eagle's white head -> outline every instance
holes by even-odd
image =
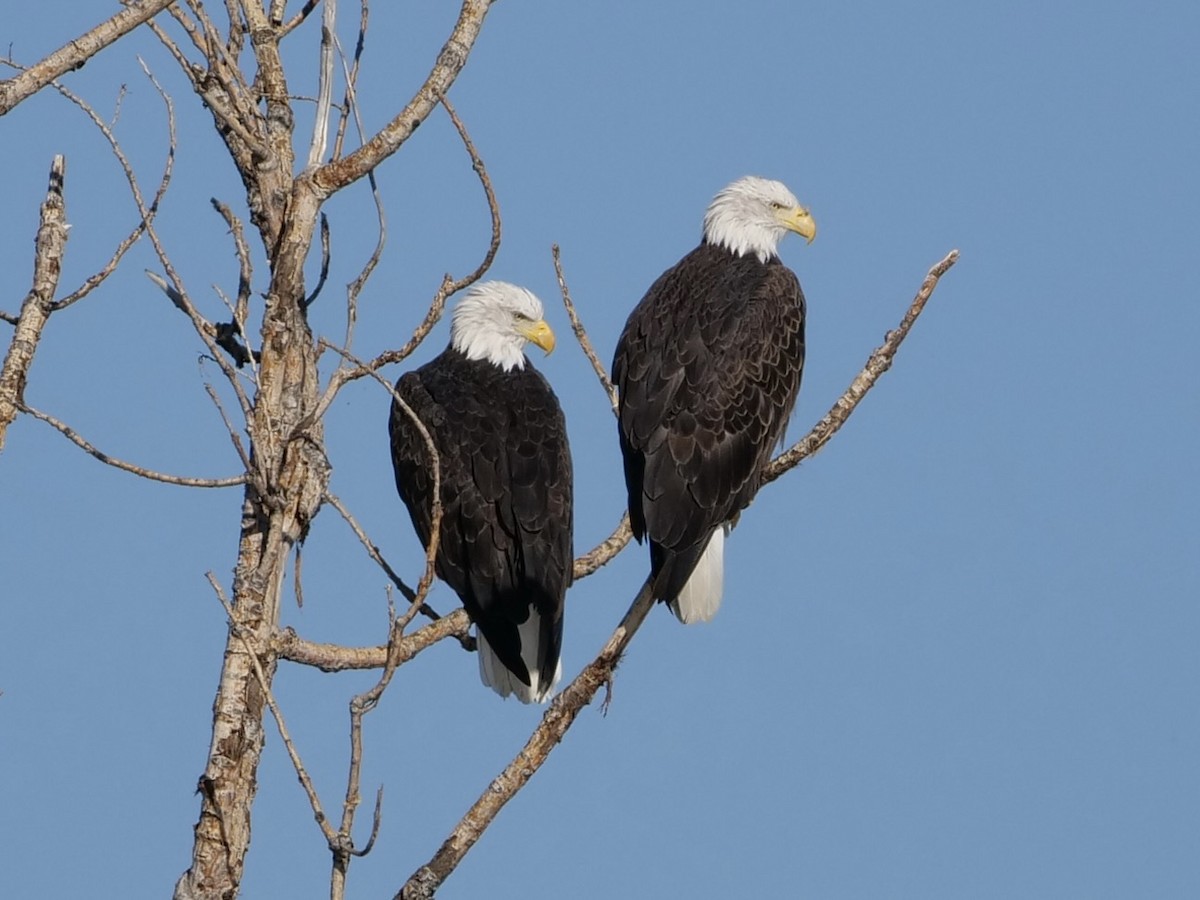
[[[704,220],[704,238],[706,242],[723,247],[738,256],[753,254],[764,263],[776,255],[778,244],[787,231],[794,231],[811,242],[816,234],[816,225],[810,214],[783,183],[755,176],[747,176],[732,182],[717,194],[707,209]]]
[[[467,290],[454,309],[451,327],[451,345],[469,359],[485,359],[507,371],[525,368],[524,346],[528,340],[550,353],[555,347],[555,336],[543,318],[542,302],[527,289],[501,281],[479,282]]]

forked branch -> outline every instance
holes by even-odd
[[[320,196],[327,197],[349,184],[363,177],[385,159],[395,153],[429,115],[454,82],[465,65],[481,29],[492,0],[463,0],[458,20],[429,75],[405,108],[366,143],[348,156],[329,162],[316,171],[313,178],[314,186]]]

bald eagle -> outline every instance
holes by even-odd
[[[483,282],[468,290],[453,312],[450,346],[431,362],[399,378],[395,389],[430,432],[440,460],[442,516],[435,572],[455,590],[476,629],[481,680],[505,698],[513,693],[524,703],[546,701],[559,677],[565,591],[571,581],[573,558],[572,466],[563,414],[553,389],[528,361],[522,349],[528,340],[550,353],[556,342],[537,297],[524,288],[501,282]],[[393,400],[388,423],[396,487],[422,543],[428,545],[431,531],[432,473],[425,441],[404,410]]]
[[[614,353],[613,380],[619,392],[618,420],[631,526],[637,540],[649,539],[654,597],[667,603],[683,624],[710,620],[719,608],[723,587],[723,539],[759,489],[763,470],[783,435],[799,391],[804,359],[805,302],[797,276],[777,258],[777,243],[790,230],[812,241],[817,230],[812,216],[781,182],[746,176],[721,189],[705,212],[702,243],[659,277],[629,316]]]

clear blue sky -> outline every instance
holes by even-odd
[[[713,624],[685,629],[656,609],[621,667],[608,717],[591,708],[446,885],[441,897],[1190,898],[1200,896],[1200,606],[1198,303],[1200,12],[1194,3],[588,3],[497,3],[452,97],[490,168],[504,216],[504,244],[492,274],[539,292],[563,340],[542,367],[562,397],[575,447],[579,550],[608,534],[623,504],[614,423],[558,304],[549,246],[559,242],[570,286],[601,355],[608,360],[626,314],[657,275],[696,243],[705,204],[724,183],[749,172],[782,179],[813,209],[821,235],[781,247],[809,296],[809,356],[792,438],[818,420],[904,309],[929,266],[955,246],[963,252],[890,371],[833,443],[758,498],[729,542],[725,606]],[[0,895],[163,897],[187,864],[226,621],[203,576],[231,579],[240,495],[152,485],[98,464],[39,422],[19,419],[0,458],[0,862]],[[238,463],[202,385],[220,378],[185,321],[140,273],[155,262],[143,245],[100,293],[50,320],[26,396],[112,454],[180,475],[234,475]],[[364,789],[388,788],[379,848],[351,868],[351,897],[389,897],[518,748],[540,714],[484,690],[472,658],[446,643],[404,668],[368,726]],[[240,204],[240,187],[195,97],[146,31],[66,78],[107,116],[127,83],[117,131],[149,186],[165,151],[161,104],[136,65],[140,53],[176,97],[181,147],[159,229],[208,316],[222,315],[210,284],[236,290],[232,247],[208,197]],[[465,273],[480,258],[489,228],[477,181],[440,111],[378,173],[391,227],[386,257],[362,298],[355,350],[366,356],[403,344],[444,272]],[[4,206],[0,307],[13,313],[28,288],[32,239],[51,155],[67,153],[70,236],[64,286],[98,268],[135,213],[108,149],[71,105],[46,94],[0,120]],[[365,379],[344,393],[327,420],[333,487],[402,571],[415,575],[420,551],[392,487],[384,431],[388,397]],[[385,635],[384,581],[333,510],[323,511],[304,551],[305,604],[284,619],[311,639],[371,644]],[[325,897],[329,856],[272,728],[262,772],[244,897]],[[390,117],[428,70],[458,7],[376,3],[360,95],[369,127]],[[328,808],[344,791],[347,699],[374,676],[327,676],[285,665],[276,684],[293,732]],[[645,551],[635,547],[569,594],[564,664],[573,675],[604,641],[645,574]],[[330,203],[335,267],[312,322],[330,338],[343,333],[342,290],[371,250],[375,230],[365,189]],[[31,63],[116,6],[73,1],[6,9],[0,45]],[[292,39],[293,92],[312,95],[316,23]],[[422,361],[445,345],[445,322],[419,354]]]

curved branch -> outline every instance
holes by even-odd
[[[339,366],[332,375],[312,416],[315,420],[324,415],[342,387],[349,382],[374,373],[385,365],[401,361],[408,357],[425,339],[442,316],[448,298],[479,280],[491,266],[499,249],[502,232],[501,216],[493,187],[484,163],[465,127],[448,101],[443,96],[442,101],[472,160],[472,166],[479,179],[487,200],[492,226],[492,233],[488,248],[479,266],[471,273],[456,281],[446,273],[422,321],[402,349],[385,351],[369,362],[350,368]]]
[[[247,479],[246,474],[218,479],[205,479],[163,474],[119,459],[102,452],[67,425],[54,417],[37,409],[21,404],[21,411],[49,425],[61,433],[74,444],[101,462],[119,469],[148,479],[178,486],[204,488],[219,488],[237,486],[245,483]]]
[[[176,134],[172,108],[167,106],[168,148],[163,171],[159,184],[148,206],[144,206],[139,199],[140,190],[132,165],[111,128],[99,115],[92,106],[66,87],[56,82],[54,86],[62,96],[77,106],[89,119],[106,140],[125,176],[142,217],[126,237],[120,242],[107,263],[89,278],[77,289],[53,304],[54,312],[65,308],[85,297],[108,278],[117,267],[126,253],[150,226],[158,212],[159,206],[170,184],[173,173],[176,150]]]
[[[131,0],[124,9],[27,69],[15,78],[0,82],[0,117],[64,73],[81,67],[96,54],[172,4],[175,0]]]
[[[319,196],[324,199],[365,175],[398,150],[430,114],[464,67],[481,29],[492,0],[464,0],[459,17],[430,74],[407,106],[364,145],[348,156],[328,163],[313,171],[312,182]]]

